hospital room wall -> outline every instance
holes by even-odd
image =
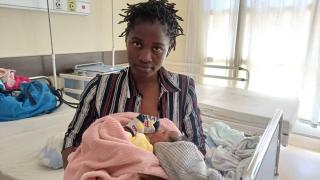
[[[111,11],[112,0],[91,0],[90,14],[86,16],[57,13],[52,13],[51,18],[53,38],[53,46],[55,54],[62,55],[77,53],[84,53],[107,52],[112,51],[112,31],[111,26],[112,22]],[[46,12],[6,8],[0,8],[0,61],[8,59],[13,62],[13,57],[23,57],[19,59],[28,59],[27,56],[40,57],[43,59],[51,59],[42,55],[50,55],[51,53],[48,19]],[[114,0],[114,27],[115,49],[121,52],[125,51],[125,47],[124,38],[118,37],[125,27],[125,24],[117,24],[122,19],[119,15],[121,9],[126,8],[126,3],[135,3],[143,0]],[[181,62],[184,58],[185,50],[185,36],[179,36],[177,39],[177,45],[176,50],[172,52],[167,59],[167,61]],[[178,14],[185,20],[180,24],[186,31],[187,17],[187,4],[188,0],[170,0],[170,2],[174,2],[179,11]],[[110,58],[110,53],[108,54],[101,54],[102,58]],[[63,63],[67,61],[60,60],[58,55],[57,63]],[[70,58],[74,60],[79,58]],[[93,56],[97,56],[95,53]]]
[[[52,18],[53,46],[56,54],[105,51],[111,50],[111,1],[107,1],[93,0],[91,4],[91,13],[87,16],[76,15],[57,13],[52,13]],[[6,8],[0,8],[0,37],[1,41],[6,43],[0,43],[0,57],[33,56],[51,54],[48,18],[46,12],[26,10]]]

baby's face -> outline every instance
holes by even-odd
[[[172,131],[164,131],[160,130],[155,133],[151,134],[146,134],[150,140],[150,143],[153,144],[157,143],[158,142],[172,142],[176,141],[180,139],[180,136],[178,132]]]

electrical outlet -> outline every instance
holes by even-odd
[[[75,10],[75,7],[74,3],[70,3],[69,6],[70,10],[73,11]]]
[[[76,9],[76,1],[74,0],[68,0],[68,10],[70,11],[74,11],[75,13]]]
[[[59,0],[55,0],[55,9],[61,9],[62,7],[61,1]]]

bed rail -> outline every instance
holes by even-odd
[[[281,129],[283,117],[283,113],[282,110],[277,109],[275,113],[261,137],[251,161],[247,169],[243,173],[242,180],[268,180],[275,179],[278,175],[278,167],[280,150],[281,134]]]
[[[51,86],[52,86],[52,82],[50,78],[46,76],[36,76],[28,78],[32,81],[37,80],[44,80]]]
[[[213,75],[209,75],[203,74],[204,77],[214,78],[219,79],[232,80],[236,81],[245,82],[245,89],[248,89],[249,85],[250,78],[250,74],[249,70],[239,66],[240,67],[232,66],[227,66],[217,65],[205,64],[204,67],[205,68],[225,69],[230,70],[235,70],[239,72],[240,71],[244,71],[246,75],[246,78],[236,77],[223,76]]]

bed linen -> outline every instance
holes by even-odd
[[[197,84],[196,89],[200,111],[204,122],[221,121],[228,124],[233,128],[243,131],[250,134],[262,134],[268,123],[274,114],[276,109],[283,109],[282,137],[281,141],[283,145],[287,145],[290,132],[297,118],[299,102],[297,98],[284,98],[268,96],[251,91],[237,88],[221,87],[201,84]]]
[[[65,105],[63,105],[53,113],[11,122],[4,122],[0,123],[0,180],[7,180],[17,179],[30,180],[43,179],[50,180],[63,179],[63,169],[53,170],[43,166],[39,165],[39,158],[38,158],[40,150],[49,138],[58,134],[59,133],[64,133],[75,112],[75,110]],[[202,116],[204,121],[204,127],[208,127],[213,122],[211,117],[209,118]],[[67,100],[73,100],[72,98],[66,97]],[[241,124],[235,123],[236,125],[241,127]],[[219,121],[219,119],[215,119],[215,121]],[[247,125],[243,125],[244,129]],[[226,120],[230,122],[227,118]]]
[[[14,121],[0,123],[0,179],[3,180],[19,179],[24,180],[36,180],[38,179],[55,180],[63,178],[63,169],[53,170],[40,165],[39,160],[39,153],[41,149],[45,144],[49,138],[60,133],[64,133],[73,117],[75,110],[64,104],[53,113]],[[67,96],[63,97],[68,101],[77,101]]]
[[[207,152],[205,157],[205,161],[208,167],[217,170],[223,174],[224,180],[228,180],[239,179],[242,175],[244,170],[250,162],[252,157],[261,136],[249,136],[245,135],[245,132],[234,129],[225,123],[221,122],[212,122],[209,124],[204,124],[204,130],[206,137],[206,144]]]

